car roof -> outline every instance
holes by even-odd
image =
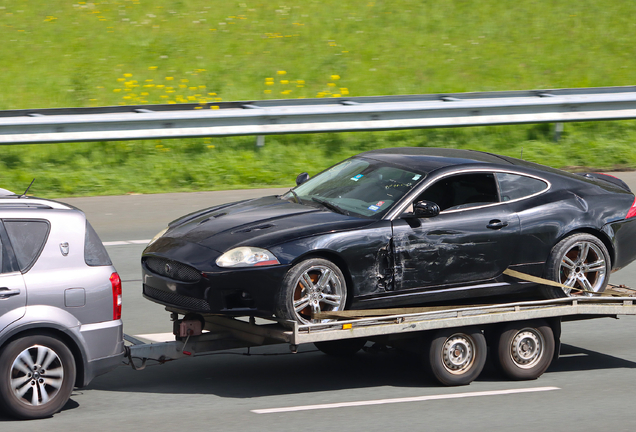
[[[497,155],[471,150],[417,147],[408,147],[404,148],[393,148],[374,150],[359,154],[358,156],[369,158],[411,168],[419,171],[428,173],[444,167],[458,165],[486,163],[494,164],[513,165],[514,163],[512,158],[505,158]]]
[[[31,209],[47,209],[70,210],[75,208],[69,205],[51,200],[34,197],[23,196],[13,194],[15,195],[0,195],[0,211],[9,209],[13,210],[18,209],[22,210]]]

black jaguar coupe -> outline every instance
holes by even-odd
[[[547,297],[571,296],[582,291],[604,292],[610,273],[636,260],[636,196],[621,180],[599,173],[573,174],[517,159],[474,151],[425,148],[393,148],[366,152],[350,158],[311,178],[305,173],[298,176],[296,187],[285,194],[226,204],[201,210],[176,220],[154,238],[142,254],[143,295],[175,312],[184,313],[272,316],[305,324],[313,322],[317,312],[390,307],[532,291]],[[559,282],[571,288],[553,288],[522,281],[502,274],[507,268]]]

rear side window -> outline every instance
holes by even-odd
[[[15,254],[19,267],[22,272],[28,271],[33,265],[42,251],[48,237],[49,231],[49,222],[42,220],[5,220],[4,225]]]
[[[5,266],[4,260],[5,254],[3,249],[4,249],[3,243],[1,237],[0,240],[0,273],[4,273],[7,272],[9,267],[8,262]]]
[[[540,192],[548,188],[548,184],[541,180],[534,178],[520,175],[505,173],[496,173],[496,177],[499,184],[502,202],[509,201],[526,197]]]
[[[90,266],[102,266],[113,265],[104,246],[94,229],[87,220],[86,223],[85,240],[84,255],[85,263]]]

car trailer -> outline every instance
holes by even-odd
[[[561,322],[624,315],[636,315],[635,291],[622,286],[609,288],[603,297],[576,296],[550,300],[522,301],[512,303],[464,306],[442,306],[377,310],[344,311],[316,316],[321,322],[305,325],[294,322],[250,317],[249,321],[218,315],[195,315],[171,309],[175,337],[175,341],[147,344],[127,335],[124,339],[133,344],[126,347],[127,363],[137,370],[143,369],[148,360],[164,362],[225,350],[277,344],[288,344],[292,352],[296,352],[299,345],[312,343],[326,354],[342,356],[354,354],[369,341],[420,353],[428,370],[443,385],[465,385],[477,378],[483,369],[488,351],[499,370],[511,380],[537,379],[559,355]]]

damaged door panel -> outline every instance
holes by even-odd
[[[504,206],[496,206],[440,214],[436,217],[419,219],[409,218],[398,219],[393,222],[394,268],[394,283],[396,291],[413,290],[426,291],[440,285],[464,283],[488,280],[498,276],[512,263],[514,246],[519,234],[519,217]]]

